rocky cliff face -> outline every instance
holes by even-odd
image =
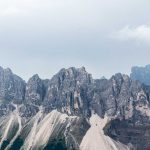
[[[75,68],[63,69],[51,79],[49,83],[45,98],[44,99],[44,105],[52,109],[59,109],[61,112],[66,113],[70,115],[79,115],[83,114],[84,115],[88,115],[89,102],[88,101],[87,94],[88,86],[93,82],[92,79],[91,75],[86,72],[84,66],[83,68],[77,69]]]
[[[150,134],[149,136],[150,120],[150,87],[143,84],[136,80],[132,80],[129,76],[120,74],[121,73],[116,74],[109,79],[101,78],[103,79],[93,79],[91,75],[87,73],[84,67],[80,68],[73,68],[60,70],[52,79],[43,80],[37,75],[35,75],[26,83],[20,78],[12,73],[10,69],[0,69],[0,94],[1,98],[0,105],[0,119],[2,123],[0,125],[0,149],[10,149],[15,147],[19,143],[18,149],[47,149],[55,143],[58,150],[58,145],[61,144],[61,149],[66,148],[69,150],[98,150],[93,148],[100,148],[100,144],[104,150],[124,150],[131,149],[140,150],[140,144],[144,144],[143,150],[149,150],[150,146],[149,142]],[[9,135],[8,131],[13,129],[16,130],[11,132],[15,134]],[[93,137],[93,141],[88,139],[95,134],[99,137]],[[141,140],[138,139],[140,135]],[[107,147],[105,143],[109,144]]]
[[[12,72],[9,68],[5,69],[4,70],[1,66],[0,69],[0,98],[1,100],[5,100],[12,101],[12,100],[17,101],[19,102],[24,100],[25,92],[25,85],[26,87],[25,80],[24,82],[21,78],[14,74]]]
[[[150,85],[150,65],[146,65],[145,67],[139,67],[135,66],[137,67],[132,67],[130,76],[131,78],[131,79],[140,81],[140,82],[145,84],[146,85]]]
[[[26,87],[25,100],[29,103],[37,105],[40,105],[43,101],[45,96],[46,90],[46,86],[45,88],[44,81],[42,79],[41,80],[37,74],[35,75],[29,79],[29,81],[27,83]]]

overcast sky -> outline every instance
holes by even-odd
[[[78,67],[85,66],[87,71],[93,74],[94,78],[99,78],[103,76],[109,77],[117,72],[129,74],[131,66],[138,65],[142,66],[150,63],[150,0],[0,0],[0,66],[5,67],[3,68],[9,67],[17,74],[26,80],[37,72],[41,78],[50,78],[63,67],[67,68],[71,66]]]

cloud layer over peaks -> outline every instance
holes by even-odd
[[[111,35],[111,37],[121,40],[130,40],[138,42],[143,42],[149,44],[150,44],[150,26],[148,25],[139,25],[141,26],[134,27],[126,26],[123,28],[115,32]]]

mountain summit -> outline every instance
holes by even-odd
[[[43,80],[36,74],[30,78],[27,83],[22,79],[16,75],[9,69],[4,69],[0,66],[0,150],[61,150],[140,150],[149,150],[150,146],[150,86],[145,85],[136,80],[132,80],[129,76],[119,73],[115,74],[109,79],[102,78],[100,79],[93,79],[91,75],[86,71],[84,67],[80,68],[76,68],[72,67],[67,69],[62,69],[50,79]]]
[[[133,80],[137,80],[147,85],[150,85],[150,65],[146,65],[145,67],[136,67],[138,66],[132,67],[130,76]]]

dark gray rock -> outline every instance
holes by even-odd
[[[12,111],[16,108],[10,104],[3,103],[1,104],[0,105],[0,117],[5,116],[7,116],[10,112],[11,111]]]
[[[91,109],[95,111],[97,113],[102,117],[106,114],[110,116],[117,116],[121,118],[128,118],[132,116],[134,112],[134,108],[141,109],[139,110],[144,111],[144,107],[148,107],[149,110],[149,89],[148,87],[141,84],[140,82],[136,81],[132,81],[127,75],[117,74],[113,76],[108,81],[107,79],[95,80],[93,84],[90,85],[88,89],[88,96],[90,104]],[[140,106],[140,108],[137,107]]]
[[[27,83],[26,88],[25,99],[27,103],[29,103],[37,105],[41,105],[41,104],[43,101],[46,91],[46,82],[39,78],[39,77],[37,74],[35,75],[29,79],[29,81]]]
[[[130,76],[131,78],[131,79],[140,81],[140,82],[145,84],[146,85],[150,85],[150,65],[146,65],[145,67],[139,67],[135,66],[137,67],[132,67]]]
[[[20,115],[21,117],[30,118],[36,115],[39,110],[40,109],[36,106],[27,104],[22,105],[19,109]]]
[[[12,72],[9,68],[5,69],[4,70],[1,66],[0,68],[0,99],[2,100],[6,100],[11,101],[13,100],[17,102],[22,102],[23,99],[24,101],[25,89],[25,85],[26,85],[24,80],[21,79],[21,78],[14,74]]]
[[[77,115],[82,115],[80,114],[87,115],[88,115],[89,111],[88,113],[89,104],[87,96],[88,85],[90,85],[93,81],[93,80],[90,74],[87,73],[84,67],[77,69],[72,67],[72,68],[67,69],[63,69],[61,70],[50,80],[48,88],[44,101],[44,106],[48,107],[50,109],[57,109],[64,113],[66,113],[70,115],[72,114]]]

